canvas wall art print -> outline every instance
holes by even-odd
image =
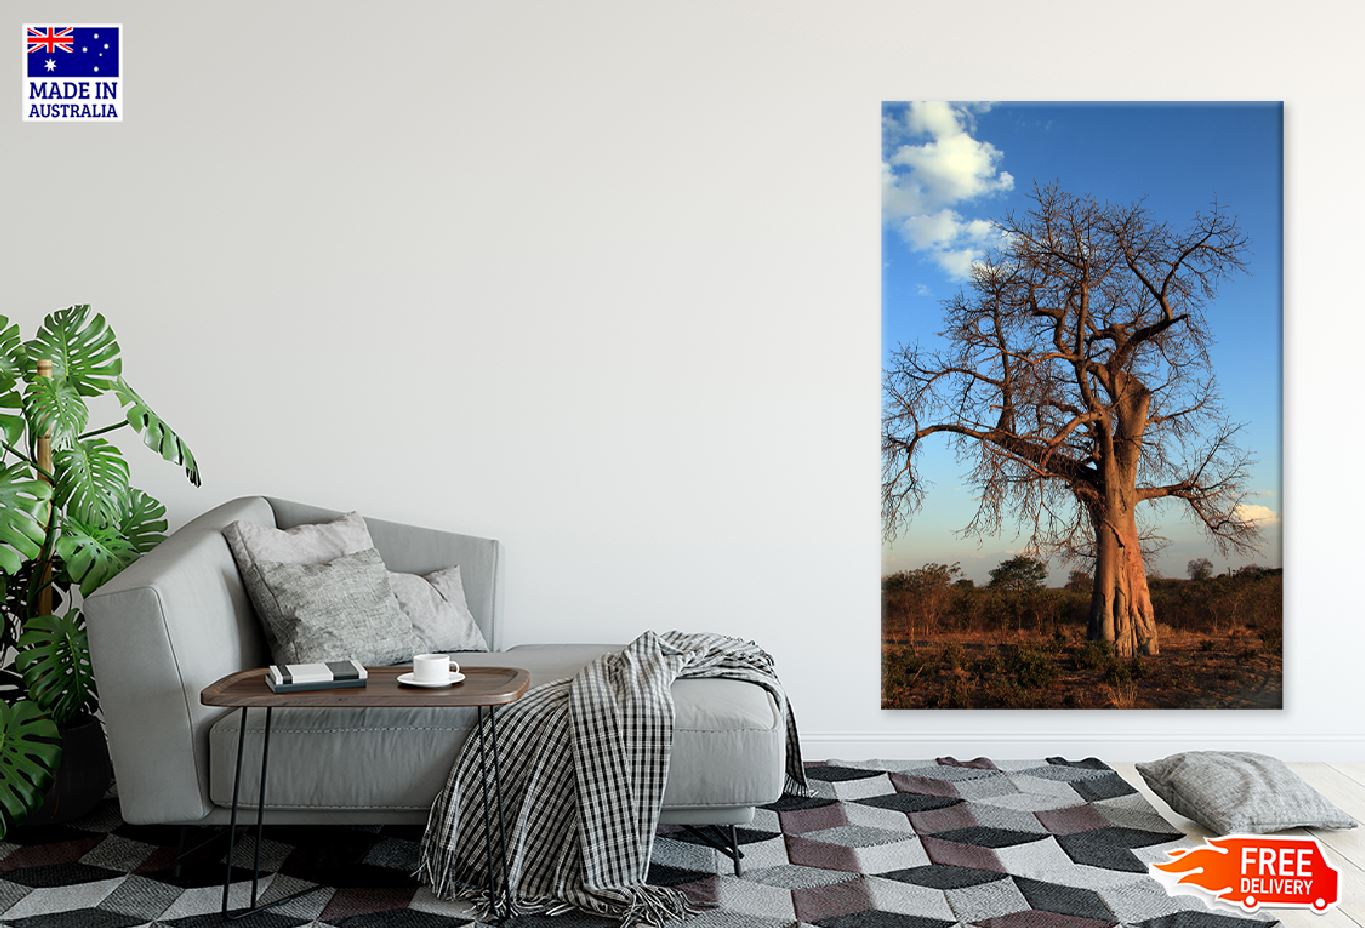
[[[1278,103],[1024,104],[893,102],[883,104],[882,700],[884,708],[1275,708],[1281,707],[1282,578],[1281,545],[1282,106]]]

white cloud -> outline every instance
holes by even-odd
[[[917,283],[915,287],[916,295],[927,298],[932,297],[932,291],[925,283]]]
[[[1269,507],[1258,504],[1240,504],[1233,510],[1233,515],[1236,520],[1243,522],[1251,522],[1261,526],[1269,525],[1279,522],[1279,515]]]
[[[1014,178],[999,167],[1004,154],[988,142],[971,136],[974,114],[986,111],[984,107],[931,102],[909,103],[900,118],[888,117],[884,128],[890,151],[883,165],[883,206],[885,221],[894,226],[911,250],[928,253],[951,277],[966,278],[973,264],[983,257],[997,234],[992,224],[981,218],[965,219],[957,207],[1013,188]]]
[[[991,221],[980,219],[972,219],[965,224],[965,233],[972,239],[983,242],[987,242],[1002,235],[996,226]]]
[[[903,145],[890,156],[889,163],[894,167],[910,168],[920,196],[928,203],[953,203],[1000,191],[1007,191],[1013,188],[1013,175],[995,168],[1002,154],[989,143],[974,139],[959,130],[954,135],[936,135],[932,140],[917,146]]]
[[[917,134],[927,133],[933,135],[949,135],[960,131],[958,117],[948,103],[936,101],[920,101],[909,104],[906,111],[905,123],[910,132]]]
[[[929,213],[909,216],[901,222],[899,228],[905,241],[914,249],[919,250],[935,249],[945,247],[959,234],[961,224],[958,215],[951,210],[945,209],[935,213]]]
[[[985,255],[981,249],[969,248],[950,249],[935,252],[934,258],[950,277],[957,279],[966,279],[970,276],[972,269]]]

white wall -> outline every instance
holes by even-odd
[[[814,756],[1101,754],[1115,761],[1209,745],[1269,748],[1290,757],[1365,759],[1360,524],[1365,518],[1348,444],[1359,450],[1360,218],[1365,208],[1358,38],[1363,16],[1344,1],[1292,16],[1282,4],[1157,2],[1109,16],[1095,3],[675,3],[142,4],[114,14],[104,2],[9,3],[8,21],[124,21],[126,122],[108,127],[20,125],[17,79],[0,130],[3,171],[0,308],[31,328],[45,310],[89,300],[118,326],[131,382],[193,443],[206,480],[198,492],[150,455],[134,455],[135,477],[167,502],[177,523],[233,495],[263,492],[504,539],[508,549],[506,615],[512,641],[625,640],[644,627],[710,629],[756,638],[777,655]],[[1287,694],[1284,712],[883,712],[878,709],[879,103],[908,97],[966,99],[1283,99],[1287,101]],[[1151,140],[1168,158],[1175,138]]]

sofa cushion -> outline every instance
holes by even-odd
[[[259,583],[269,594],[257,609],[272,641],[275,664],[288,664],[355,659],[367,664],[390,665],[409,660],[418,644],[412,620],[397,601],[378,551],[373,548],[320,563],[283,563],[257,562]]]
[[[472,709],[280,709],[274,713],[266,807],[284,809],[428,809],[476,721]],[[664,796],[664,809],[706,809],[761,805],[777,800],[783,785],[785,734],[778,708],[764,689],[742,681],[722,679],[685,679],[674,682],[675,734],[670,773]],[[531,671],[532,687],[571,675],[614,645],[533,645],[501,652],[458,655],[461,666],[519,666]],[[215,724],[210,734],[210,796],[217,805],[228,806],[231,798],[240,713],[232,711]],[[241,802],[248,807],[255,803],[264,713],[254,710],[248,718]]]
[[[281,656],[278,643],[273,636],[271,616],[276,611],[272,593],[262,580],[261,573],[264,564],[316,564],[375,548],[365,521],[358,512],[351,512],[329,522],[301,525],[285,530],[251,520],[236,520],[223,527],[222,533],[253,605],[262,620],[266,641],[276,662],[291,662]]]
[[[457,565],[424,575],[389,572],[388,579],[401,607],[410,619],[417,639],[417,650],[421,652],[488,651],[488,645],[467,604],[460,567]]]

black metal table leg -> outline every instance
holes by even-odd
[[[489,707],[489,718],[490,742],[494,773],[494,800],[498,816],[500,854],[503,876],[502,890],[506,916],[510,917],[513,913],[513,894],[510,871],[511,863],[508,858],[505,819],[505,806],[503,798],[500,770],[500,762],[499,745],[495,718],[496,712],[495,708]]]
[[[494,863],[496,854],[493,817],[490,813],[490,799],[488,786],[491,749],[486,743],[484,717],[485,707],[478,707],[476,729],[478,741],[481,806],[486,860],[486,873],[485,890],[487,894],[490,920],[496,923],[507,917],[503,914],[504,902],[500,886],[506,883],[506,866],[505,853],[502,857],[503,872],[501,881]],[[491,733],[487,740],[492,741]]]
[[[236,827],[242,766],[247,718],[247,707],[243,706],[240,711],[240,725],[238,742],[228,838],[228,843],[221,912],[225,918],[228,912],[229,893],[232,880],[232,863],[235,846]]]
[[[182,824],[177,830],[177,842],[173,866],[172,875],[174,879],[179,879],[182,872],[182,860],[185,855],[185,850],[187,843],[188,826]]]
[[[229,913],[228,900],[232,874],[232,861],[235,848],[235,830],[238,809],[247,708],[243,706],[236,764],[229,832],[227,864],[223,893],[222,914],[225,920],[236,920],[298,898],[322,888],[320,885],[297,891],[281,897],[264,906],[258,905],[259,895],[260,856],[263,839],[263,822],[266,803],[266,788],[268,780],[268,763],[269,747],[272,728],[272,707],[267,706],[266,712],[257,800],[257,823],[253,861],[252,885],[249,905]]]
[[[262,749],[262,755],[258,791],[257,828],[253,859],[253,868],[252,887],[250,899],[250,909],[256,909],[258,900],[258,889],[260,870],[260,855],[263,838],[263,820],[266,803],[266,796],[268,757],[272,725],[273,707],[268,706],[266,710]]]

